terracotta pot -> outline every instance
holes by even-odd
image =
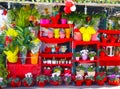
[[[105,85],[104,84],[104,80],[97,80],[97,84],[101,86]]]
[[[83,84],[83,80],[78,80],[75,82],[76,86],[81,86]]]
[[[38,85],[40,87],[44,87],[45,86],[45,82],[40,82],[39,80]]]
[[[31,55],[31,64],[38,64],[38,57],[39,53],[33,54],[32,52]]]

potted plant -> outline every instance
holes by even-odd
[[[59,72],[61,75],[62,69],[62,67],[58,66],[57,66],[53,68],[53,72]]]
[[[95,56],[96,56],[96,52],[94,51],[90,51],[88,54],[91,61],[93,61]]]
[[[120,80],[118,75],[112,74],[108,76],[108,84],[115,86],[118,86],[120,84]]]
[[[8,81],[10,85],[10,86],[15,87],[20,87],[21,86],[21,82],[20,78],[16,77],[12,76],[14,77],[10,77],[8,80]]]
[[[72,79],[71,74],[67,74],[69,73],[65,74],[64,73],[63,80],[67,86],[68,85],[71,83]]]
[[[50,15],[48,14],[46,15],[41,15],[40,24],[50,24]]]
[[[51,75],[52,71],[53,70],[49,67],[44,67],[43,70],[43,74],[49,76]]]
[[[92,65],[87,68],[87,72],[88,76],[95,76],[95,69]]]
[[[85,81],[87,86],[91,86],[93,81],[94,81],[94,76],[92,76],[86,75],[85,77]]]
[[[80,57],[80,53],[78,52],[76,52],[75,55],[76,61],[79,61]]]
[[[85,67],[82,65],[78,65],[76,68],[76,75],[80,75],[84,76]]]
[[[86,49],[81,50],[80,52],[82,59],[83,60],[87,60],[88,56],[88,49],[84,48]]]
[[[48,83],[49,79],[47,76],[43,75],[40,75],[36,77],[36,81],[37,83],[40,87],[44,87],[47,81]]]
[[[61,24],[66,24],[67,22],[67,15],[63,12],[61,16]]]
[[[53,86],[57,86],[60,85],[62,81],[61,76],[53,75],[55,76],[51,76],[50,80],[50,84],[55,85]]]
[[[25,73],[25,77],[22,81],[22,82],[25,87],[29,87],[33,85],[34,84],[34,80],[31,73],[27,73],[26,75]]]
[[[83,84],[84,80],[82,75],[76,75],[75,77],[75,81],[74,79],[76,86],[81,86]]]
[[[105,81],[105,77],[107,76],[99,74],[96,76],[96,81],[98,85],[103,86]]]

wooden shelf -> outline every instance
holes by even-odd
[[[71,67],[73,65],[71,64],[44,64],[41,66],[60,66],[67,67]]]
[[[7,0],[0,0],[0,2],[4,2],[9,3],[7,2],[11,3],[15,3],[26,4],[40,4],[44,5],[42,4],[47,5],[54,5],[52,6],[56,5],[59,5],[64,6],[65,4],[66,3],[53,2],[54,3],[46,2],[37,2],[25,1],[21,1]],[[75,5],[83,6],[87,6],[100,7],[120,7],[120,4],[115,4],[101,3],[75,3]]]
[[[68,58],[72,57],[72,53],[68,53],[60,54],[47,54],[43,53],[39,55],[42,57],[49,58],[54,58],[52,57],[59,58]]]
[[[100,57],[99,60],[101,66],[118,66],[119,65],[120,67],[120,57],[116,56],[111,56],[113,57],[107,56],[103,57]]]
[[[54,28],[68,28],[73,27],[73,24],[40,24],[41,27]]]
[[[48,43],[63,43],[68,42],[73,40],[73,38],[52,38],[44,37],[40,37],[40,40],[45,42]]]
[[[103,33],[110,34],[120,34],[120,30],[98,30],[99,33]]]
[[[73,48],[76,48],[77,45],[90,45],[97,44],[95,45],[99,44],[99,41],[73,41]]]
[[[120,46],[120,43],[100,43],[100,46]]]

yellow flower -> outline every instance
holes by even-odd
[[[18,35],[17,30],[16,32],[13,28],[9,28],[6,32],[6,35],[9,36],[16,37]]]
[[[39,43],[41,41],[37,38],[31,41],[31,42],[35,44],[35,45]]]

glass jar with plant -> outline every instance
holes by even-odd
[[[88,65],[87,72],[88,76],[95,76],[95,70],[94,66],[90,65],[89,67]]]
[[[74,79],[76,86],[81,86],[83,84],[84,80],[84,79],[82,75],[76,75],[75,77],[75,81]]]
[[[36,77],[36,81],[37,83],[40,87],[44,87],[45,85],[49,80],[48,76],[42,75],[40,75]]]
[[[96,56],[96,52],[94,51],[90,51],[88,54],[89,57],[91,61],[93,61],[95,56]]]
[[[80,64],[80,66],[79,64],[76,68],[76,75],[80,75],[84,76],[85,68],[84,66]]]

